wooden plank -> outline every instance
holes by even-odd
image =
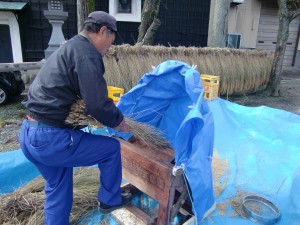
[[[175,215],[177,215],[179,209],[180,208],[175,206],[181,203],[176,202],[175,204],[175,192],[179,187],[183,187],[183,185],[185,185],[183,178],[183,171],[184,170],[180,169],[176,171],[176,176],[173,176],[169,193],[169,199],[168,206],[166,207],[160,205],[158,213],[157,225],[161,225],[170,224],[170,222],[174,219]],[[187,191],[186,186],[183,190]]]
[[[166,162],[171,162],[174,158],[175,157],[174,152],[172,149],[164,148],[158,148],[156,149],[148,147],[149,146],[142,145],[138,143],[134,143],[134,146],[138,148],[140,151],[142,148],[142,152],[146,154],[147,156],[147,157],[155,159],[153,160],[158,160],[159,162],[163,162],[168,161]],[[126,141],[125,143],[127,143]]]
[[[0,63],[0,72],[10,72],[14,71],[31,70],[40,69],[45,62],[46,61],[40,61],[38,62],[33,62],[15,63]]]
[[[260,19],[260,24],[273,24],[278,26],[279,24],[279,20],[277,16],[275,17],[271,16],[267,17],[266,16],[262,16]]]
[[[138,208],[134,206],[130,205],[125,208],[139,218],[142,222],[146,224],[150,224],[155,222],[155,219],[150,217],[149,215],[148,215]]]
[[[266,42],[262,43],[257,43],[257,48],[259,49],[263,49],[268,50],[275,51],[276,44],[272,44],[272,42]]]
[[[272,43],[272,42],[276,42],[277,40],[277,35],[275,36],[276,35],[272,36],[270,34],[267,38],[267,36],[263,36],[259,35],[257,38],[257,41],[264,41],[265,43],[268,42],[268,41]],[[295,44],[296,37],[293,35],[292,35],[288,38],[287,43],[289,43],[289,45],[291,44]]]
[[[138,211],[139,209],[134,206],[127,206],[124,208],[118,209],[112,212],[111,213],[112,216],[117,220],[118,224],[123,225],[145,225],[148,223],[143,220],[145,220],[149,219],[149,221],[153,220],[145,213],[144,212],[143,219],[139,217],[142,217],[142,214],[139,214]],[[133,207],[137,209],[137,211],[132,211],[131,208],[133,208]]]
[[[184,203],[188,193],[186,188],[185,188],[178,199],[177,200],[177,201],[173,207],[171,213],[171,221],[173,221],[173,220],[177,214],[179,210]]]
[[[173,179],[172,172],[173,165],[169,162],[171,158],[169,154],[161,152],[162,151],[147,148],[147,147],[142,148],[126,142],[121,140],[121,151],[122,161],[123,177],[127,180],[134,186],[146,194],[155,199],[160,203],[160,206],[166,207],[168,204],[170,187]]]
[[[271,24],[265,24],[261,23],[260,25],[260,29],[265,31],[266,32],[276,32],[277,34],[278,30],[278,26],[277,26],[273,24],[269,25]]]
[[[276,41],[277,37],[277,34],[278,32],[274,30],[265,30],[264,33],[258,33],[257,38],[260,39],[271,38]],[[295,42],[295,41],[297,37],[297,33],[295,32],[290,32],[289,35],[288,42]]]
[[[157,223],[156,225],[170,225],[170,223],[168,222],[170,214],[169,210],[168,212],[168,207],[162,206],[160,205],[158,212],[158,216]]]
[[[278,7],[277,9],[273,8],[264,8],[264,6],[261,10],[261,13],[264,15],[270,16],[278,18]]]
[[[277,32],[263,32],[265,33],[260,33],[257,37],[259,38],[257,39],[271,38],[276,41],[277,37]]]

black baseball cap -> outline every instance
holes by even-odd
[[[100,25],[105,26],[109,29],[115,32],[117,32],[117,23],[115,18],[107,13],[103,11],[95,11],[91,13],[90,13],[87,18],[84,22],[84,24],[89,23],[95,23]]]

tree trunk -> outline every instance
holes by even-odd
[[[212,24],[209,31],[208,46],[211,47],[226,47],[226,36],[228,32],[228,16],[230,5],[231,0],[214,0],[215,5],[214,10],[214,14],[212,20]]]
[[[265,93],[270,96],[278,96],[280,95],[279,84],[280,86],[282,68],[283,64],[284,56],[286,48],[286,44],[289,36],[289,25],[291,21],[289,17],[289,15],[287,5],[287,0],[278,0],[279,10],[279,26],[276,45],[273,62],[270,76]]]
[[[139,27],[139,33],[137,43],[143,44],[147,44],[151,45],[156,31],[160,25],[160,21],[157,18],[157,16],[159,11],[160,1],[162,0],[145,0],[144,3],[142,13],[142,19],[141,23]],[[147,33],[147,38],[146,36]]]
[[[267,91],[268,95],[274,96],[278,96],[280,95],[279,84],[280,86],[282,68],[283,64],[284,56],[286,47],[286,43],[288,38],[289,26],[289,21],[285,18],[280,18],[280,22],[278,34],[277,39],[276,47],[275,51],[274,56],[270,78],[268,83],[266,93]]]
[[[81,32],[81,31],[83,27],[84,21],[89,14],[90,12],[94,11],[94,0],[77,0],[77,25],[78,33]]]
[[[144,37],[141,41],[142,42],[138,42],[142,45],[152,45],[154,37],[155,34],[158,28],[161,24],[160,20],[155,18],[153,22],[148,29]]]

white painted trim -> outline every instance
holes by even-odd
[[[132,1],[131,8],[132,6],[131,11],[133,13],[118,13],[117,8],[118,10],[118,0],[109,0],[109,14],[115,17],[117,21],[137,22],[141,22],[141,0],[130,0]]]
[[[12,47],[13,59],[14,63],[19,63],[23,62],[22,52],[20,36],[19,27],[19,25],[15,16],[11,11],[0,11],[0,24],[7,25],[9,26],[11,41]]]

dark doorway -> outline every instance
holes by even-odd
[[[11,43],[10,30],[8,25],[2,25],[1,23],[0,28],[0,35],[1,33],[0,40],[0,63],[9,63],[13,62],[12,47]]]

